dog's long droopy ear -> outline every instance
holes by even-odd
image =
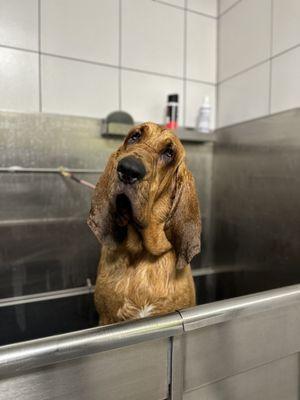
[[[113,170],[114,160],[114,154],[112,154],[104,171],[97,183],[92,199],[91,208],[87,222],[87,223],[101,244],[112,240],[112,236],[113,222],[111,212],[110,213],[109,195],[111,191],[111,175]]]
[[[171,211],[171,218],[169,223],[170,235],[170,239],[175,250],[177,258],[176,267],[177,269],[181,269],[191,262],[193,257],[200,252],[200,246],[201,224],[199,204],[194,179],[191,173],[183,163],[178,170],[175,184],[176,188],[174,203],[174,210]]]

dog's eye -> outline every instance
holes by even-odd
[[[167,160],[169,160],[173,159],[174,155],[175,154],[173,149],[170,147],[169,147],[165,149],[162,154]]]
[[[140,139],[141,135],[141,132],[137,131],[135,132],[129,137],[128,142],[130,144],[136,142]]]

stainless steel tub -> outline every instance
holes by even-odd
[[[115,399],[170,399],[248,400],[294,400],[299,399],[300,304],[300,284],[257,294],[200,306],[158,318],[146,319],[104,327],[99,327],[24,343],[5,346],[0,349],[0,398],[29,400],[52,399]]]

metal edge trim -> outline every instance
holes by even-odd
[[[275,289],[226,300],[219,301],[212,303],[194,307],[189,309],[179,310],[183,320],[184,330],[186,332],[215,324],[231,320],[234,318],[247,316],[253,314],[270,310],[276,308],[288,306],[300,301],[300,284],[289,286],[283,288]]]
[[[182,335],[183,331],[182,321],[180,315],[176,312],[164,316],[152,318],[147,318],[94,328],[25,342],[4,346],[0,348],[0,378],[22,373],[27,370],[56,363],[70,360],[109,350],[115,349],[151,340],[165,338],[178,335]]]

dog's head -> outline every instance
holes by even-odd
[[[183,268],[200,250],[200,235],[201,229],[200,214],[194,180],[184,161],[185,154],[184,149],[180,141],[172,132],[153,123],[145,123],[133,128],[128,134],[122,146],[115,152],[111,156],[103,174],[97,183],[88,220],[89,225],[101,244],[117,245],[125,241],[129,231],[133,228],[146,249],[154,255],[158,255],[173,247],[177,256],[177,268]]]

